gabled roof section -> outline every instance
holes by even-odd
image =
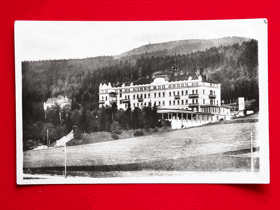
[[[179,81],[188,80],[190,76],[192,80],[197,80],[198,78],[197,74],[193,72],[190,72],[186,74],[184,73],[185,74],[181,74],[177,73],[179,74],[175,76],[175,75],[171,77],[170,81],[174,82],[175,81]]]

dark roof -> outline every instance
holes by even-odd
[[[197,74],[193,72],[189,72],[191,73],[183,74],[181,75],[179,72],[177,76],[172,76],[170,80],[171,82],[176,81],[188,80],[189,77],[192,77],[192,80],[197,80],[198,78]]]
[[[148,77],[150,78],[142,78],[132,83],[135,85],[149,84],[152,83],[153,79],[154,78]]]

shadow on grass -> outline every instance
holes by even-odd
[[[208,155],[187,157],[187,158],[170,159],[155,161],[132,163],[123,164],[107,165],[98,165],[76,166],[67,166],[67,174],[78,174],[83,176],[96,177],[95,173],[106,172],[130,172],[151,170],[160,171],[193,171],[202,172],[208,171],[221,172],[250,171],[251,167],[251,158],[247,157],[233,156],[239,154],[244,154],[250,152],[250,148],[245,150],[242,150],[218,154],[214,154]],[[62,175],[65,169],[63,165],[59,167],[29,168],[24,168],[24,173],[39,174],[43,174]],[[256,171],[259,171],[259,157],[254,157],[254,167]],[[258,148],[254,148],[256,152]]]

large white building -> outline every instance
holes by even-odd
[[[111,84],[100,84],[99,89],[99,105],[100,107],[108,105],[109,106],[113,103],[117,104],[118,108],[127,109],[129,102],[132,109],[136,107],[142,108],[144,106],[148,106],[149,103],[158,107],[158,113],[162,114],[162,118],[172,120],[172,128],[184,127],[188,127],[207,123],[210,121],[216,121],[222,118],[225,119],[228,114],[229,116],[229,110],[221,106],[221,84],[214,83],[207,80],[207,76],[201,75],[199,69],[196,73],[187,73],[175,71],[170,75],[164,74],[160,74],[153,77],[149,77],[143,78],[133,83],[125,83],[113,88]]]

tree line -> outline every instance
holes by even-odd
[[[34,123],[27,123],[24,120],[23,127],[23,139],[25,142],[31,139],[40,141],[45,144],[47,143],[47,129],[48,131],[48,136],[50,143],[54,143],[55,141],[68,134],[72,129],[75,124],[78,128],[79,132],[84,133],[89,133],[102,131],[111,132],[114,134],[120,134],[121,130],[126,130],[147,129],[164,126],[168,127],[172,125],[166,121],[159,121],[159,118],[157,114],[157,106],[149,104],[149,105],[140,109],[138,107],[132,110],[129,103],[127,110],[119,109],[115,103],[111,106],[108,106],[92,110],[88,110],[87,106],[77,108],[74,101],[71,105],[67,105],[62,108],[57,104],[49,108],[45,111],[38,107],[37,113],[38,117]]]
[[[93,65],[96,60],[87,60],[86,64],[73,60],[29,62],[22,62],[22,79],[23,83],[22,96],[24,139],[30,139],[43,138],[46,128],[53,129],[53,136],[57,139],[63,134],[67,133],[74,124],[78,124],[81,129],[85,132],[91,132],[107,130],[108,131],[113,120],[110,108],[98,109],[98,99],[99,83],[109,83],[117,85],[123,82],[134,81],[144,76],[150,76],[154,73],[160,71],[168,73],[170,71],[175,59],[180,71],[189,72],[195,72],[198,67],[209,73],[209,80],[222,84],[221,91],[222,99],[231,99],[243,96],[249,99],[255,99],[258,101],[259,94],[258,75],[258,43],[255,39],[238,44],[210,48],[203,51],[198,51],[187,54],[180,55],[164,56],[143,55],[134,62],[119,60],[109,57],[99,57],[99,63],[106,62],[110,64],[106,65]],[[123,129],[127,125],[129,129],[142,127],[143,118],[143,114],[150,112],[141,110],[141,114],[137,113],[137,108],[136,111],[131,112],[131,118],[135,119],[130,122],[129,119],[122,121],[126,115],[121,114],[122,118],[118,118],[121,112],[126,113],[130,111],[113,111],[113,115]],[[72,99],[72,104],[68,109],[57,111],[58,107],[45,113],[43,109],[43,103],[49,98],[58,96],[59,95],[64,95]],[[56,117],[61,113],[61,119]],[[36,135],[34,134],[33,130],[37,130]],[[39,136],[39,130],[43,132]],[[151,115],[147,115],[145,119]]]

